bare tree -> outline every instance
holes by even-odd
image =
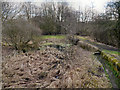
[[[8,20],[13,19],[21,12],[22,6],[21,8],[21,3],[5,2],[2,2],[2,21],[3,23]]]
[[[32,18],[33,14],[33,8],[34,8],[31,2],[26,2],[22,3],[23,5],[22,4],[23,10],[22,8],[24,16],[26,17],[28,21]]]

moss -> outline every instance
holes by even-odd
[[[106,53],[102,52],[101,54],[103,57],[103,58],[112,63],[114,63],[115,66],[116,62],[118,62],[118,60],[114,57]]]
[[[109,65],[108,66],[111,70],[115,76],[116,77],[115,81],[118,85],[119,87],[120,81],[120,72],[118,72],[118,69],[116,65],[113,65],[113,63],[108,61],[108,60],[106,60],[104,61],[105,65]],[[105,68],[106,67],[103,67],[105,72],[108,79],[110,80],[109,76]],[[116,62],[116,59],[113,57],[109,55],[109,60],[111,58],[112,59],[113,59],[113,62]],[[108,55],[106,53],[101,51],[101,53],[102,59],[104,55]],[[119,64],[120,67],[120,61],[118,64],[117,62],[117,66]],[[112,61],[112,60],[111,60],[111,61]]]
[[[115,71],[115,75],[118,76],[119,76],[120,68],[120,64],[118,60],[114,57],[107,53],[103,51],[102,50],[101,54],[104,59],[107,60],[110,66],[113,67],[113,71]]]
[[[111,60],[107,58],[109,57],[105,54],[103,54],[104,59],[108,60],[109,61]]]
[[[118,62],[118,60],[114,58],[111,58],[111,63],[112,61],[113,65],[116,65]]]
[[[104,52],[102,50],[101,53],[102,57],[104,54]]]
[[[120,68],[120,62],[119,62],[117,64]]]
[[[109,61],[105,60],[107,61],[105,61],[106,63],[112,71],[113,73],[116,77],[116,81],[119,86],[120,80],[120,72],[118,72],[117,68],[115,66],[111,65]]]

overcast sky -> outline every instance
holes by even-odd
[[[32,2],[41,2],[48,1],[49,2],[54,1],[58,2],[57,1],[61,2],[60,1],[62,2],[63,1],[63,2],[66,1],[70,3],[70,5],[76,9],[80,8],[79,7],[79,6],[84,9],[86,7],[91,7],[93,5],[95,10],[96,10],[101,13],[104,12],[106,3],[110,1],[114,1],[116,0],[3,0],[6,1],[19,2],[31,1]],[[40,3],[37,3],[38,6]]]

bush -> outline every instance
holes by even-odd
[[[28,45],[28,42],[32,41],[35,42],[33,38],[34,36],[38,36],[41,35],[41,30],[36,27],[32,24],[27,21],[26,21],[22,19],[18,19],[14,20],[10,20],[6,22],[3,26],[3,38],[5,38],[7,42],[11,43],[12,46],[17,50],[23,50],[26,46],[27,48],[31,45]]]

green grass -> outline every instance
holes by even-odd
[[[102,51],[106,53],[113,54],[120,55],[120,52],[108,50],[104,50]]]
[[[42,39],[46,39],[53,38],[60,39],[64,39],[65,37],[65,35],[45,35],[41,36]]]
[[[41,44],[42,46],[46,46],[54,44],[52,43],[48,43],[50,42]]]
[[[81,36],[76,36],[80,39],[83,40],[88,40],[86,38]]]
[[[65,35],[42,35],[40,36],[34,36],[33,39],[39,42],[40,41],[46,39],[54,38],[55,39],[64,39],[65,37]]]
[[[67,46],[68,47],[72,45],[70,44],[58,43],[50,43],[52,42],[48,43],[50,42],[41,44],[43,46],[55,45],[59,45],[65,47]]]

